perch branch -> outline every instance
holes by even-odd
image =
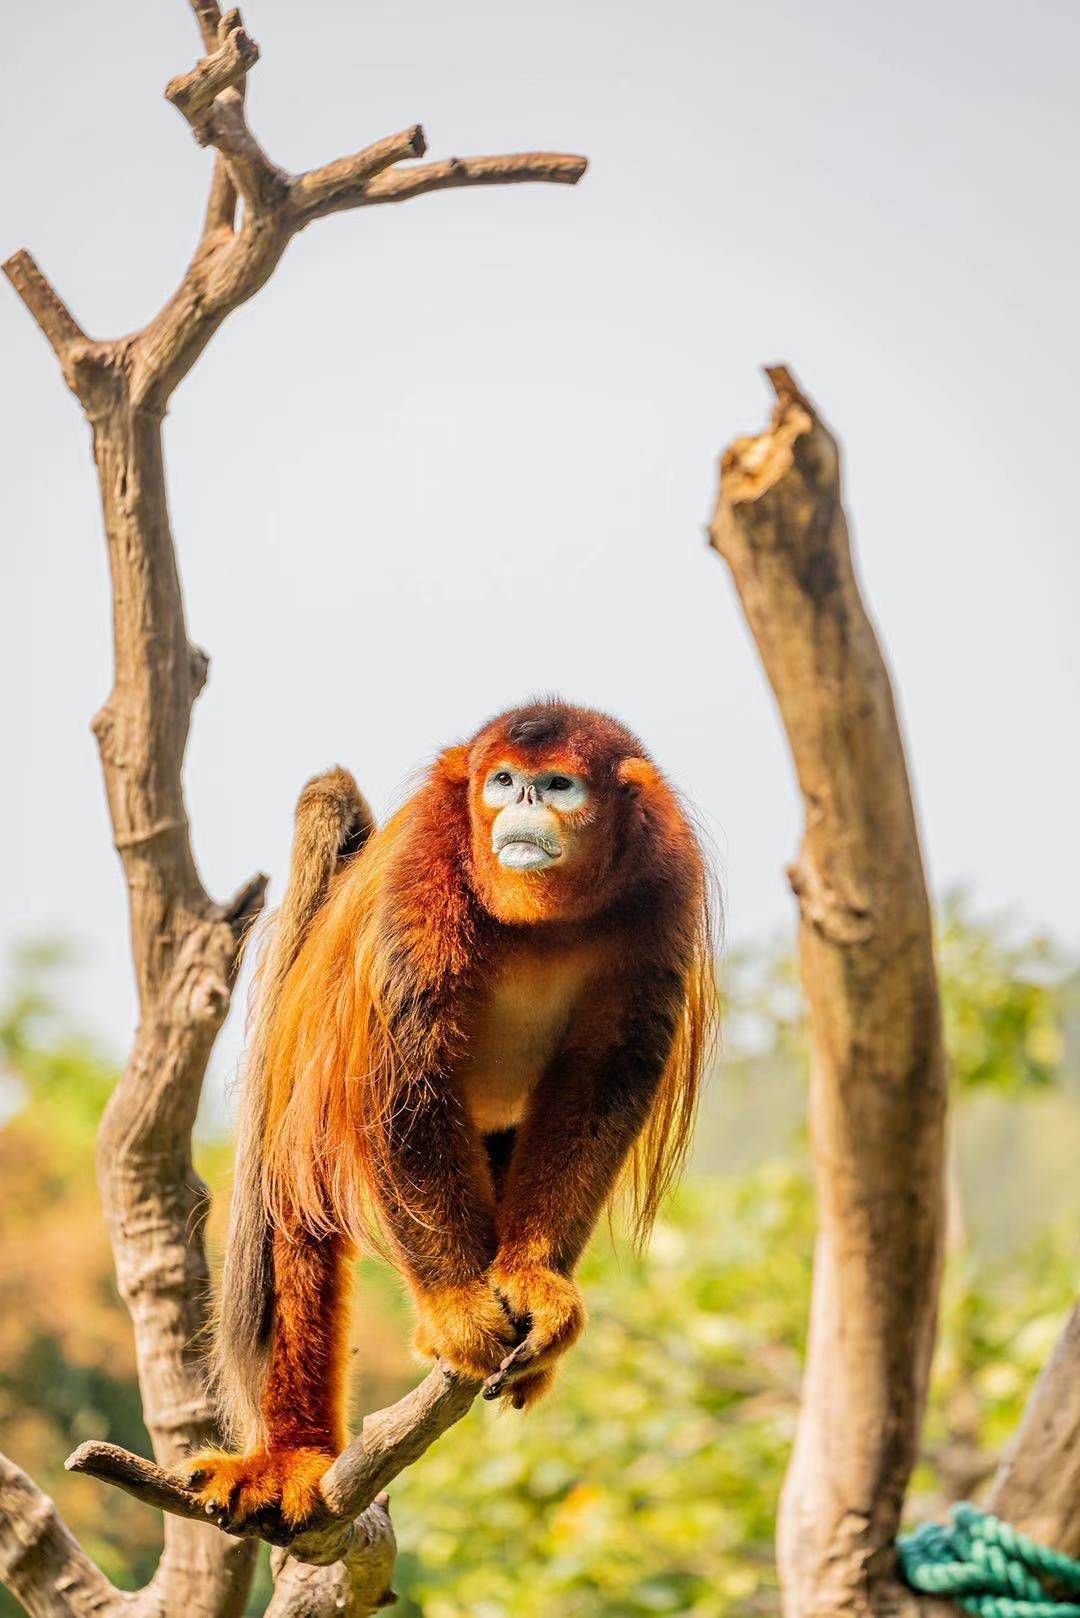
[[[778,1549],[788,1614],[869,1613],[882,1604],[905,1489],[915,1459],[934,1337],[943,1234],[943,1141],[946,1089],[929,906],[902,743],[886,667],[856,584],[842,499],[838,447],[786,368],[768,371],[778,402],[768,431],[736,441],[723,458],[710,542],[728,564],[780,709],[805,803],[805,839],[789,878],[801,909],[800,954],[812,1049],[810,1115],[820,1212],[806,1371],[797,1435],[782,1502]]]
[[[298,1536],[262,1518],[243,1526],[236,1537],[260,1539],[289,1550],[294,1559],[325,1566],[351,1554],[358,1537],[366,1541],[371,1527],[364,1515],[391,1481],[418,1458],[469,1409],[479,1390],[478,1383],[434,1369],[420,1384],[392,1406],[366,1416],[359,1434],[336,1460],[321,1482],[327,1510]],[[115,1445],[93,1441],[82,1444],[66,1461],[67,1468],[115,1485],[147,1504],[184,1519],[204,1522],[209,1518],[223,1526],[225,1518],[209,1509],[176,1475]]]

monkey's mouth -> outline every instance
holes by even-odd
[[[497,836],[494,841],[494,851],[501,865],[508,869],[521,870],[538,870],[551,866],[561,855],[561,848],[554,838],[542,832],[515,828]]]

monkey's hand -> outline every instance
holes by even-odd
[[[418,1320],[414,1343],[419,1353],[481,1380],[496,1371],[517,1337],[510,1315],[485,1278],[455,1286],[417,1292]]]
[[[508,1309],[521,1340],[500,1362],[498,1370],[485,1381],[484,1398],[506,1397],[514,1408],[522,1409],[536,1401],[551,1386],[555,1362],[571,1347],[584,1329],[586,1314],[581,1292],[572,1279],[543,1264],[514,1264],[497,1259],[490,1273],[492,1287]]]
[[[319,1484],[334,1458],[333,1454],[309,1447],[291,1450],[255,1451],[241,1456],[214,1450],[206,1451],[191,1458],[181,1470],[187,1484],[198,1492],[210,1515],[221,1527],[238,1528],[253,1517],[299,1529],[325,1505]]]

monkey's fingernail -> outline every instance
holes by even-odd
[[[502,1389],[504,1378],[502,1373],[497,1373],[487,1379],[483,1386],[482,1395],[485,1400],[492,1400],[498,1397]]]

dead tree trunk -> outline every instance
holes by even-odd
[[[945,1075],[928,900],[903,749],[887,671],[859,593],[851,556],[836,443],[785,367],[768,370],[778,401],[768,431],[736,441],[724,456],[710,542],[728,564],[785,725],[805,807],[805,840],[789,876],[800,909],[800,956],[812,1051],[810,1115],[819,1215],[810,1328],[800,1417],[777,1529],[785,1612],[793,1618],[881,1614],[927,1605],[896,1586],[893,1545],[918,1444],[935,1333],[944,1228]],[[1080,1317],[1075,1314],[1036,1389],[1010,1455],[991,1493],[990,1508],[1044,1542],[1076,1555],[1080,1543]]]
[[[207,657],[188,640],[166,496],[161,423],[170,397],[226,316],[263,286],[294,235],[324,215],[462,186],[538,181],[575,183],[586,167],[584,158],[541,153],[399,165],[425,152],[419,125],[310,172],[291,175],[273,164],[249,130],[245,109],[246,76],[259,56],[235,9],[222,14],[215,0],[190,0],[206,54],[193,70],[171,81],[165,94],[216,158],[202,237],[175,293],[141,332],[114,340],[90,340],[25,251],[14,254],[3,269],[44,333],[91,425],[112,580],[115,675],[113,690],[95,722],[114,835],[127,883],[140,1018],[133,1051],[101,1126],[98,1169],[120,1290],[132,1316],[145,1420],[162,1468],[209,1440],[214,1424],[197,1346],[207,1324],[208,1275],[203,1240],[208,1197],[192,1166],[190,1138],[210,1049],[228,1011],[240,941],[262,903],[265,878],[254,877],[226,904],[211,901],[200,880],[191,849],[181,775],[192,706],[207,677]],[[164,1554],[150,1587],[133,1597],[115,1590],[78,1547],[40,1491],[7,1458],[0,1458],[0,1576],[35,1615],[145,1612],[227,1618],[244,1610],[256,1542],[227,1537],[192,1510],[166,1516]],[[337,1516],[295,1549],[278,1576],[273,1612],[368,1614],[386,1599],[393,1562],[393,1534],[378,1490],[469,1406],[474,1389],[435,1375],[392,1411],[372,1419],[327,1485]],[[90,1445],[73,1463],[106,1476],[118,1463],[107,1447]],[[141,1496],[169,1506],[171,1480],[147,1467]]]

